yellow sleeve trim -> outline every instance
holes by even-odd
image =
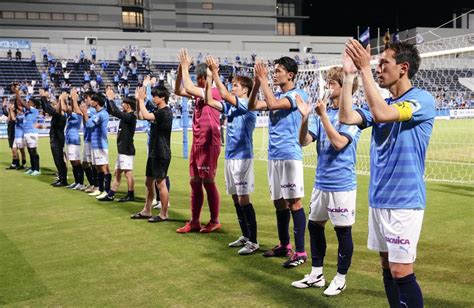
[[[399,112],[399,120],[400,122],[407,121],[411,119],[413,114],[412,105],[412,103],[411,102],[403,101],[402,102],[398,102],[393,105]]]

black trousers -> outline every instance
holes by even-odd
[[[15,122],[13,121],[9,121],[7,125],[7,131],[9,147],[12,148],[13,146],[15,134]]]
[[[59,142],[51,142],[50,145],[51,150],[54,162],[57,169],[59,175],[59,179],[62,183],[66,183],[67,181],[67,167],[63,156],[64,144],[60,144]]]

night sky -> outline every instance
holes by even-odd
[[[318,2],[314,1],[305,1],[304,8],[304,12],[309,12],[305,15],[310,15],[310,19],[305,22],[303,30],[305,35],[324,36],[351,36],[355,37],[357,34],[357,25],[359,25],[361,34],[369,25],[372,38],[377,35],[377,27],[380,27],[381,36],[390,27],[390,33],[395,32],[397,28],[401,31],[417,27],[437,27],[453,19],[453,12],[467,12],[474,7],[474,3],[468,4],[454,5],[446,0],[445,4],[437,5],[431,5],[428,10],[426,4],[424,6],[412,0],[413,5],[391,1],[386,1],[384,9],[380,5],[374,6],[360,1],[354,2],[360,5],[345,6],[343,1],[338,1],[336,5],[330,3],[336,3],[335,1]],[[446,27],[451,27],[453,23],[449,23]]]

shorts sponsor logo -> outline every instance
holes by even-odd
[[[341,207],[335,208],[331,208],[327,207],[327,211],[333,213],[349,213],[349,210],[346,208],[339,208]]]
[[[240,181],[242,182],[236,182],[235,185],[238,186],[245,186],[249,184],[245,181]]]
[[[198,166],[198,170],[209,171],[210,169],[210,167],[208,166]]]
[[[289,183],[281,185],[281,188],[284,189],[286,188],[292,191],[295,191],[296,185],[297,184],[292,183]]]
[[[386,242],[392,244],[406,245],[410,245],[410,243],[409,239],[404,239],[399,237],[395,238],[393,238],[385,236]]]

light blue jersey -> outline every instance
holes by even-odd
[[[71,113],[68,117],[67,119],[66,130],[66,144],[75,145],[80,145],[81,143],[80,141],[79,130],[81,126],[82,118],[79,114],[75,113]]]
[[[92,129],[88,127],[87,128],[86,122],[84,117],[83,134],[85,144],[86,143],[90,143],[91,141],[91,133]],[[87,112],[89,119],[95,114],[97,113],[94,107],[89,107],[87,111]]]
[[[15,138],[23,138],[24,134],[24,114],[22,113],[16,115],[15,126]]]
[[[25,111],[23,124],[23,128],[24,134],[31,134],[38,133],[38,129],[35,127],[35,123],[36,125],[39,114],[39,110],[33,107],[30,107],[30,109]]]
[[[307,93],[300,89],[295,88],[285,93],[281,92],[275,93],[275,98],[280,99],[284,97],[287,97],[291,104],[291,108],[284,110],[269,110],[269,135],[268,158],[270,160],[302,160],[302,153],[301,146],[299,143],[299,131],[302,119],[301,115],[297,108],[296,99],[296,93],[300,96],[302,100],[307,101],[308,97]]]
[[[426,205],[426,191],[423,177],[425,168],[425,161],[426,153],[433,127],[435,114],[435,101],[432,95],[426,91],[413,87],[397,99],[385,99],[390,106],[396,104],[401,107],[411,109],[411,118],[404,122],[384,123],[375,123],[369,109],[357,109],[363,120],[362,128],[373,126],[372,132],[370,160],[370,170],[369,203],[371,207],[378,208],[401,209],[424,209]]]
[[[109,115],[105,108],[102,108],[87,121],[86,124],[87,127],[91,128],[91,149],[108,149],[108,140],[107,136],[108,128]]]
[[[256,112],[248,110],[248,99],[241,99],[236,96],[237,103],[236,107],[228,103],[223,103],[223,112],[227,118],[226,144],[225,155],[225,159],[249,159],[253,158],[253,130],[254,132],[257,117]]]
[[[335,130],[347,138],[349,142],[346,147],[339,151],[335,150],[330,141],[319,117],[315,116],[309,128],[309,132],[313,138],[317,142],[316,147],[318,157],[314,188],[322,191],[333,192],[348,191],[355,190],[357,184],[355,170],[357,145],[361,131],[357,126],[341,124],[338,117],[339,111],[338,109],[329,108],[327,111],[328,118]]]

